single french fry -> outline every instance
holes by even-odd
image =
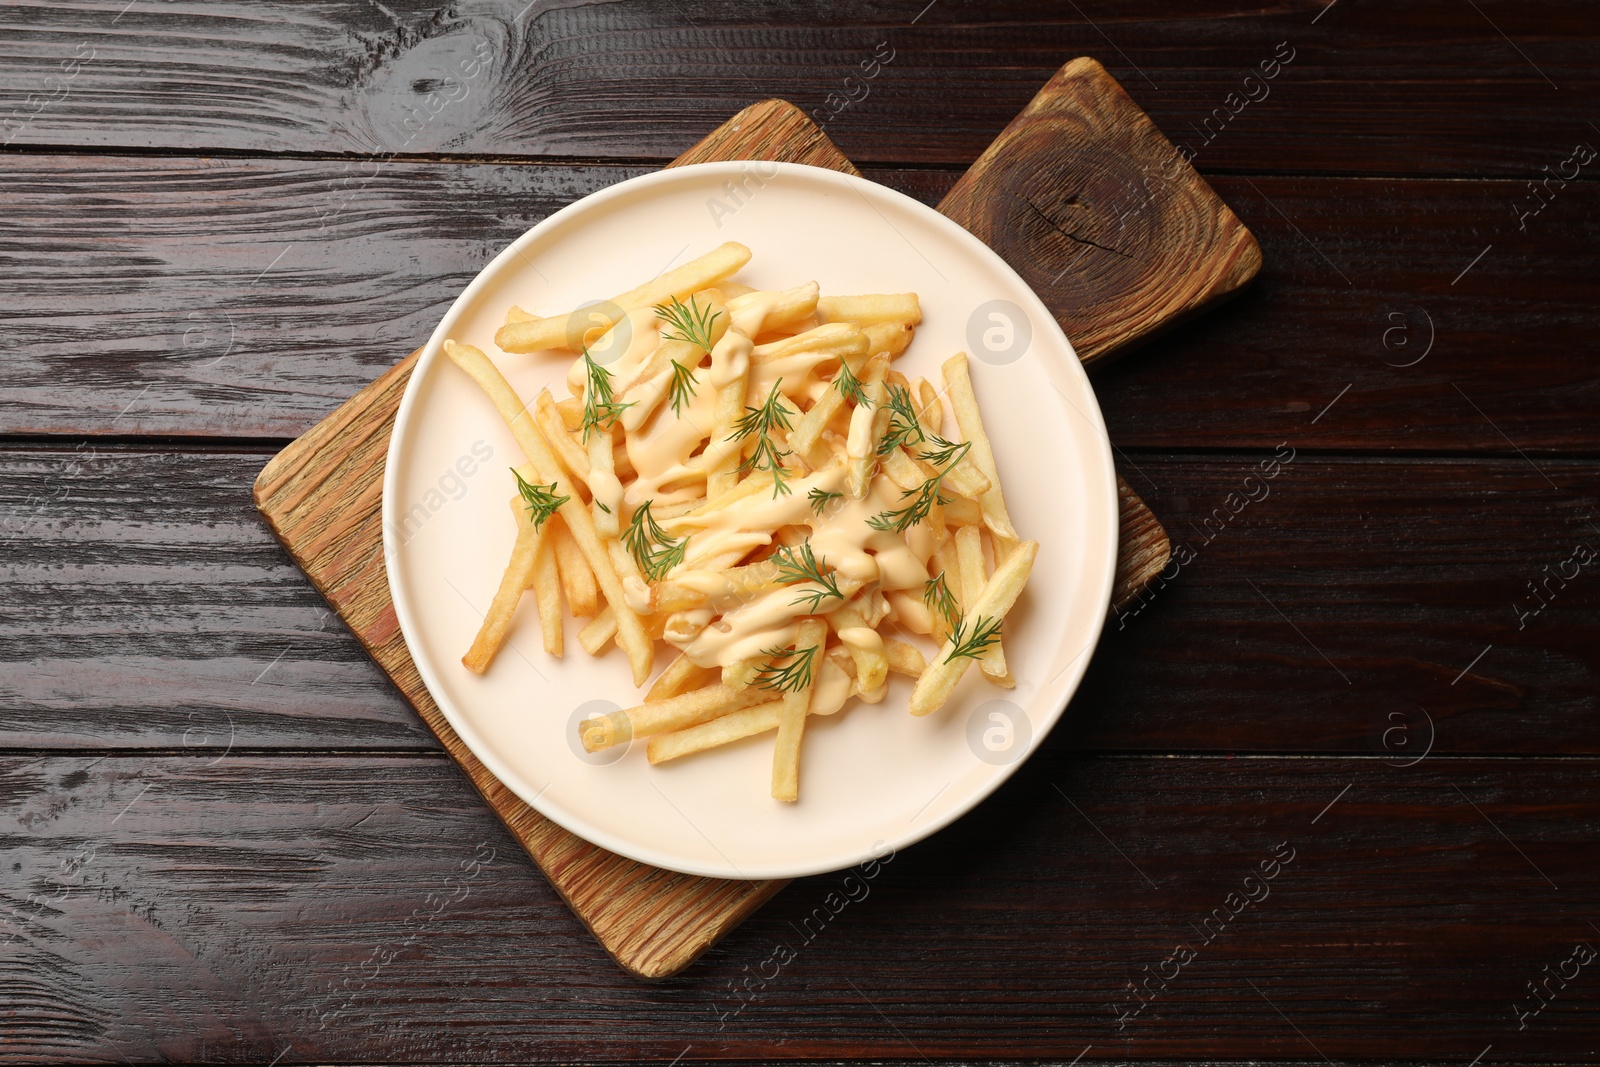
[[[957,529],[955,540],[962,587],[962,601],[969,604],[979,595],[987,580],[987,575],[980,536],[981,528],[977,526],[966,526]],[[1002,636],[998,634],[979,656],[979,665],[986,677],[996,684],[1006,688],[1014,688],[1015,682],[1008,669],[1003,651]]]
[[[721,684],[735,690],[744,690],[751,686],[760,670],[766,662],[766,657],[754,657],[723,666],[721,670]]]
[[[511,557],[474,641],[462,659],[463,664],[474,673],[485,674],[505,640],[523,593],[533,576],[540,547],[546,539],[548,523],[538,528],[531,522],[520,497],[512,497],[511,503],[517,534]]]
[[[692,690],[704,688],[718,681],[720,673],[716,668],[703,667],[693,662],[686,654],[680,653],[656,681],[646,695],[646,703],[661,701]]]
[[[580,331],[574,327],[576,313],[505,324],[496,334],[495,343],[506,352],[523,353],[554,349],[576,351],[588,341],[590,333],[609,329],[625,312],[662,303],[674,297],[680,300],[733,274],[749,261],[751,254],[749,248],[735,242],[728,242],[708,253],[612,299],[607,303],[584,309],[588,329]]]
[[[854,665],[850,657],[840,647],[828,648],[826,655],[820,656],[820,664],[813,684],[808,711],[811,715],[832,715],[841,710],[850,697],[856,693]]]
[[[825,322],[850,321],[862,326],[891,322],[902,322],[914,325],[920,323],[922,318],[919,299],[917,293],[885,294],[830,296],[817,300],[818,318]]]
[[[918,377],[913,384],[912,392],[920,425],[925,434],[943,436],[944,407],[934,386],[926,378]]]
[[[897,623],[904,628],[918,634],[931,634],[934,614],[920,597],[907,590],[892,590],[884,594],[885,599],[893,610]]]
[[[580,629],[579,636],[580,645],[592,656],[599,656],[616,635],[618,627],[615,614],[609,605],[602,609],[590,622]]]
[[[543,389],[535,400],[535,419],[538,426],[568,472],[587,486],[589,477],[589,459],[586,451],[566,427],[562,416],[548,389]]]
[[[1007,510],[990,442],[985,430],[972,387],[965,353],[959,353],[945,362],[942,367],[947,392],[964,439],[972,444],[968,456],[990,482],[990,488],[982,494],[979,500],[985,523],[996,536],[998,545],[1008,556],[1019,539]]]
[[[651,588],[651,612],[668,613],[708,606],[715,611],[725,611],[779,584],[777,565],[768,559],[757,563],[716,570],[695,569],[655,583]]]
[[[963,632],[972,633],[982,624],[1002,619],[1011,609],[1026,583],[1038,551],[1038,542],[1026,541],[1020,543],[997,567],[974,600],[967,606],[963,616]],[[955,647],[952,639],[947,638],[934,658],[921,674],[911,696],[909,710],[913,715],[926,715],[943,705],[971,662],[969,657],[952,655]]]
[[[902,489],[909,492],[917,489],[926,481],[929,476],[920,465],[913,461],[903,448],[897,447],[880,458],[880,465],[884,473]]]
[[[915,329],[910,323],[896,322],[888,322],[863,326],[863,333],[867,338],[869,355],[885,355],[891,359],[898,357],[908,348],[914,336]]]
[[[853,605],[846,605],[829,612],[825,617],[828,624],[839,637],[844,648],[853,662],[859,686],[864,691],[874,691],[882,686],[889,668],[883,638],[866,620],[859,609]]]
[[[962,583],[955,541],[951,538],[942,543],[936,551],[933,564],[936,568],[935,577],[942,576],[944,587],[949,593],[955,609],[955,617],[959,619],[964,604]],[[949,634],[950,625],[944,613],[935,605],[930,605],[930,615],[932,619],[931,635],[936,642],[942,643]]]
[[[920,650],[908,642],[892,637],[884,640],[888,670],[913,677],[919,677],[927,665],[925,658]]]
[[[725,745],[778,728],[784,704],[781,699],[738,710],[697,725],[651,737],[647,748],[648,760],[652,765]]]
[[[953,526],[981,525],[983,521],[981,507],[974,499],[957,496],[949,498],[941,506],[946,523]]]
[[[611,430],[597,429],[591,433],[587,448],[587,455],[589,463],[589,482],[593,496],[591,507],[595,530],[600,537],[617,538],[620,528],[617,512],[620,507],[623,495],[622,486],[613,469],[613,446]]]
[[[847,444],[848,469],[846,481],[846,494],[854,500],[864,499],[878,468],[878,448],[889,425],[890,413],[885,401],[887,393],[882,378],[863,378],[863,389],[871,402],[869,407],[858,407],[853,410]],[[866,373],[870,377],[875,368],[887,365],[877,361],[868,363]]]
[[[546,653],[561,658],[564,645],[564,621],[561,606],[558,564],[552,536],[543,537],[536,553],[534,569],[529,583],[535,594]]]
[[[737,486],[742,447],[734,428],[743,415],[749,379],[748,358],[741,361],[742,367],[718,388],[713,417],[713,429],[708,438],[706,465],[707,477],[707,503],[714,503],[727,497]],[[729,344],[743,344],[744,340],[735,337]]]
[[[580,737],[587,751],[594,752],[631,739],[684,728],[753,704],[770,700],[772,695],[769,691],[757,689],[734,691],[718,683],[699,690],[690,691],[662,701],[644,704],[605,717],[588,719],[579,724]]]
[[[800,623],[794,648],[798,654],[810,654],[812,661],[812,672],[804,684],[784,694],[774,752],[771,793],[774,799],[791,803],[798,800],[798,782],[801,741],[810,706],[812,685],[818,670],[827,629],[822,619],[808,618]]]
[[[728,294],[728,307],[735,327],[752,339],[764,332],[792,327],[813,315],[818,301],[819,288],[817,282],[811,281],[784,291],[753,291],[737,294]]]
[[[554,453],[527,409],[501,373],[481,350],[447,340],[444,346],[445,354],[468,374],[488,394],[543,482],[554,484],[554,494],[568,497],[559,510],[593,571],[599,585],[617,618],[617,640],[628,656],[636,686],[642,686],[650,674],[655,650],[639,619],[626,602],[621,583],[598,536],[588,508],[562,474]]]
[[[802,357],[813,358],[812,362],[863,354],[867,351],[868,342],[864,333],[852,324],[832,323],[767,344],[755,346],[751,353],[754,361],[763,363]]]
[[[575,617],[591,618],[599,611],[598,598],[599,594],[592,570],[560,516],[556,514],[550,521],[549,536],[553,545],[563,592],[569,609]]]
[[[581,431],[584,421],[584,403],[581,397],[573,396],[556,402],[557,410],[561,417],[563,424],[568,431],[574,433]]]

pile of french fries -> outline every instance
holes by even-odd
[[[659,640],[677,652],[636,707],[580,723],[581,742],[591,752],[646,737],[652,765],[776,731],[770,794],[781,802],[798,800],[801,745],[808,715],[835,715],[852,700],[882,702],[890,670],[916,679],[908,710],[923,716],[942,706],[972,664],[995,685],[1012,687],[1001,628],[1029,576],[1039,544],[1020,539],[1011,522],[963,353],[944,361],[941,388],[893,369],[922,319],[917,294],[822,297],[815,282],[784,291],[753,290],[732,280],[752,253],[731,242],[608,301],[564,316],[537,317],[512,307],[495,341],[505,353],[576,355],[567,379],[573,395],[557,400],[547,388],[527,402],[482,350],[447,339],[443,351],[488,395],[524,453],[510,506],[517,533],[512,555],[463,665],[483,674],[507,639],[524,590],[533,589],[547,653],[564,654],[563,598],[585,653],[599,657],[614,643],[626,654],[637,687],[651,680]],[[931,657],[899,633],[925,635],[939,646]],[[958,432],[945,438],[946,402]]]

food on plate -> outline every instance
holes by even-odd
[[[563,604],[583,623],[577,641],[587,654],[602,655],[613,642],[626,654],[636,687],[649,683],[659,641],[677,652],[638,706],[580,723],[579,738],[589,752],[648,737],[648,762],[661,764],[762,733],[775,733],[770,794],[782,802],[798,800],[804,734],[809,715],[835,715],[853,701],[882,702],[890,671],[915,678],[909,710],[923,716],[941,707],[970,666],[999,687],[1015,686],[1003,649],[1004,621],[1025,585],[1039,547],[1013,528],[963,353],[944,361],[940,385],[899,373],[892,362],[907,349],[923,314],[915,293],[823,296],[814,281],[783,290],[756,290],[731,279],[752,257],[748,248],[731,242],[599,305],[545,318],[512,307],[495,341],[507,353],[569,356],[568,397],[520,397],[483,350],[447,339],[444,353],[482,388],[515,436],[527,462],[512,470],[516,535],[512,555],[464,665],[483,674],[507,638],[523,590],[533,589],[547,653],[563,655]],[[910,635],[928,637],[937,650],[920,648]]]

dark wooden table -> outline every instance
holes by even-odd
[[[108,0],[0,7],[0,540],[0,782],[0,1055],[13,1059],[337,1061],[829,1059],[1543,1063],[1600,1057],[1600,502],[1600,377],[1592,369],[1600,262],[1600,13],[1576,0],[1289,0],[1283,3],[709,3],[190,3]],[[1058,66],[1080,53],[1099,57],[1260,237],[1266,267],[1248,295],[1096,376],[1121,469],[1170,528],[1181,561],[1147,600],[1110,624],[1082,693],[1038,755],[976,813],[893,861],[836,913],[840,875],[800,880],[690,970],[657,986],[624,977],[573,918],[255,517],[248,487],[266,458],[419,343],[460,288],[511,238],[571,199],[662,164],[747,102],[782,95],[828,119],[827,132],[876,179],[932,203]]]

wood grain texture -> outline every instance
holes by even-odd
[[[677,972],[782,887],[780,882],[748,883],[669,874],[608,853],[555,826],[507,790],[472,754],[444,719],[418,675],[400,634],[383,569],[380,507],[383,464],[395,412],[418,355],[412,354],[275,457],[255,482],[254,499],[276,535],[381,666],[562,894],[621,965],[643,978],[659,978]],[[682,164],[716,158],[785,159],[859,174],[813,123],[783,101],[764,101],[738,113],[681,160]],[[1158,522],[1126,484],[1118,481],[1123,533],[1112,604],[1125,605],[1167,565],[1166,538]]]
[[[1005,0],[975,8],[910,0],[839,6],[820,2],[678,0],[673,5],[499,0],[449,6],[417,0],[188,4],[73,2],[8,4],[0,15],[0,124],[0,139],[23,145],[71,145],[208,152],[429,153],[669,160],[751,100],[781,96],[827,118],[830,135],[856,160],[967,165],[1067,58],[1092,54],[1107,64],[1164,131],[1198,149],[1201,168],[1283,173],[1534,175],[1588,129],[1563,103],[1594,98],[1597,26],[1584,0],[1484,0],[1482,13],[1454,0],[1397,0],[1379,5],[1345,3],[1319,18],[1324,2],[1299,0],[1270,5],[1214,0],[1175,7],[1153,0],[1114,5]],[[1262,81],[1260,65],[1292,50],[1294,58],[1274,79]],[[66,81],[60,64],[79,55],[93,57]],[[893,60],[870,66],[881,43]]]
[[[8,301],[0,311],[0,432],[75,435],[97,433],[289,439],[304,432],[426,336],[456,293],[503,245],[566,202],[643,171],[643,167],[395,163],[370,177],[352,162],[6,155],[0,156],[0,253],[8,258]],[[1112,441],[1120,447],[1272,449],[1287,438],[1328,449],[1513,452],[1457,388],[1527,453],[1593,453],[1600,387],[1581,337],[1600,334],[1600,306],[1588,280],[1600,273],[1600,182],[1570,182],[1522,231],[1513,207],[1531,197],[1525,182],[1212,176],[1208,179],[1264,246],[1264,270],[1240,297],[1094,374]],[[934,205],[956,180],[949,171],[865,169],[866,176]],[[1351,390],[1307,432],[1306,425],[1348,384]],[[1491,243],[1493,247],[1456,285],[1449,284]]]
[[[1522,458],[1338,457],[1302,450],[1270,481],[1261,478],[1261,455],[1131,454],[1129,472],[1167,524],[1176,557],[1150,590],[1115,614],[1060,728],[1060,744],[1084,752],[1365,754],[1394,759],[1429,740],[1442,755],[1599,756],[1600,585],[1588,567],[1564,587],[1551,578],[1544,608],[1519,627],[1518,613],[1539,606],[1527,583],[1546,581],[1582,542],[1600,552],[1587,501],[1600,476],[1596,460],[1539,460],[1558,491]],[[202,453],[99,448],[0,450],[0,724],[11,749],[93,752],[165,749],[216,757],[231,749],[308,757],[331,750],[438,752],[438,744],[260,522],[244,493],[265,457],[260,452]],[[1492,643],[1493,649],[1456,681],[1469,662]],[[1317,649],[1350,678],[1347,686]],[[493,491],[470,480],[466,492]]]
[[[1508,1061],[1585,1062],[1600,1039],[1600,993],[1585,971],[1521,1031],[1511,1006],[1579,941],[1597,942],[1585,920],[1600,889],[1592,845],[1600,826],[1596,760],[1429,759],[1405,770],[1362,759],[1075,758],[1052,739],[972,817],[871,871],[798,880],[687,973],[659,984],[640,984],[613,968],[451,764],[441,757],[197,755],[0,757],[6,876],[0,903],[0,966],[7,1062],[463,1062],[768,1062],[800,1056],[922,1063],[924,1059],[1068,1062],[1091,1045],[1082,1062],[1302,1060],[1318,1049],[1332,1061],[1467,1063],[1489,1043]],[[1181,942],[1197,953],[1137,1017],[1129,985],[1156,973]],[[1259,865],[1282,843],[1294,858],[1263,884]],[[779,945],[794,959],[771,964]]]
[[[1263,257],[1254,237],[1097,61],[1080,57],[1058,71],[941,201],[939,208],[1001,254],[1053,311],[1084,364],[1092,365],[1129,350],[1238,292],[1259,271]]]

